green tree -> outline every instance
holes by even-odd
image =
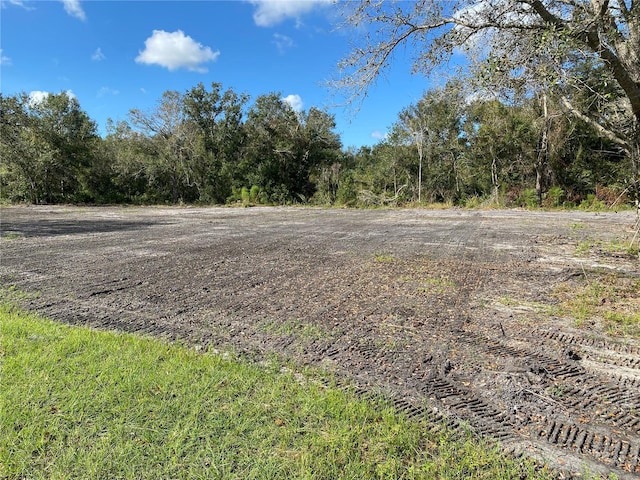
[[[147,200],[155,195],[149,195],[150,183],[148,177],[149,166],[152,162],[145,147],[148,140],[142,133],[134,131],[130,124],[125,121],[113,122],[110,118],[107,122],[107,135],[101,144],[101,151],[100,155],[103,159],[102,167],[110,177],[110,191],[104,193],[114,201],[120,201],[137,203]]]
[[[466,136],[469,148],[467,154],[472,166],[470,179],[473,193],[483,196],[490,194],[493,201],[498,201],[500,193],[512,190],[517,192],[531,186],[535,175],[534,169],[537,135],[532,118],[522,106],[507,105],[494,98],[494,100],[478,100],[469,106],[465,124]]]
[[[242,148],[246,138],[243,123],[243,109],[248,100],[248,96],[244,94],[240,95],[229,89],[223,92],[221,84],[212,82],[210,92],[201,83],[184,94],[184,111],[187,119],[195,124],[199,128],[203,138],[204,153],[193,166],[193,176],[192,181],[198,190],[199,200],[206,203],[222,203],[230,196],[232,186],[241,187],[241,182],[236,181]]]
[[[95,124],[81,108],[77,99],[63,92],[58,94],[49,94],[40,99],[31,98],[24,93],[13,97],[1,97],[1,151],[4,165],[3,172],[3,182],[13,200],[28,200],[33,203],[48,203],[83,200],[91,200],[91,194],[88,183],[87,173],[92,163],[98,139]]]
[[[458,85],[450,82],[445,88],[429,90],[418,102],[402,110],[398,116],[398,120],[391,128],[390,143],[411,147],[417,166],[417,200],[422,201],[422,189],[426,189],[428,201],[453,201],[462,193],[461,163],[464,159],[463,152],[462,124],[464,115],[464,98]]]
[[[197,176],[197,166],[204,152],[202,131],[192,122],[188,121],[184,109],[184,96],[176,91],[165,91],[154,110],[146,112],[136,109],[131,110],[129,116],[133,127],[145,137],[139,144],[148,162],[146,166],[146,175],[151,187],[151,192],[155,200],[176,203],[180,201],[191,202],[198,199],[198,190],[194,181]]]
[[[246,185],[258,185],[273,203],[286,203],[296,201],[307,201],[315,194],[315,185],[311,179],[316,178],[321,168],[331,164],[339,157],[341,145],[339,137],[333,130],[335,126],[334,118],[325,112],[311,107],[308,113],[296,112],[276,93],[259,96],[248,112],[245,125],[247,138],[240,168],[244,175]]]

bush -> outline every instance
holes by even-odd
[[[259,186],[255,185],[253,185],[250,190],[249,193],[249,198],[251,202],[256,203],[260,203],[260,196],[261,190]]]
[[[353,206],[356,202],[358,195],[355,182],[352,176],[349,174],[343,177],[339,183],[336,195],[336,202],[338,205],[349,206]]]
[[[594,211],[606,210],[608,207],[603,201],[599,200],[595,194],[588,194],[586,199],[585,199],[580,203],[579,208],[583,210],[596,210]]]
[[[539,206],[537,193],[535,189],[527,189],[522,191],[518,198],[518,202],[519,206],[527,208],[536,208]]]
[[[248,205],[250,202],[250,194],[249,189],[245,188],[247,187],[242,187],[241,192],[241,198],[243,205]]]
[[[557,186],[553,186],[548,191],[543,202],[543,206],[548,207],[554,208],[562,206],[566,197],[564,191],[561,187]]]
[[[483,206],[484,202],[482,198],[482,197],[475,195],[465,199],[463,202],[463,206],[466,208],[471,209],[479,208]]]

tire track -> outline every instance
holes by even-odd
[[[560,331],[546,329],[548,330],[538,330],[536,333],[546,339],[560,343],[570,345],[576,345],[592,347],[599,350],[607,350],[625,354],[640,355],[640,347],[632,345],[616,342],[612,342],[597,338],[580,337],[575,335]],[[640,358],[636,360],[636,365],[640,365]]]

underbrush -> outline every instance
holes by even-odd
[[[197,352],[187,347],[132,335],[104,332],[62,325],[5,306],[0,307],[0,353],[2,372],[0,379],[0,479],[205,478],[209,479],[370,478],[546,478],[546,472],[536,472],[527,461],[504,458],[496,448],[478,442],[469,435],[453,436],[444,428],[435,433],[424,420],[408,420],[382,401],[363,400],[339,387],[326,387],[327,379],[317,372],[297,371],[274,362],[261,367],[226,355]]]

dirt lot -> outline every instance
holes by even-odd
[[[153,334],[190,342],[198,348],[232,349],[258,359],[276,354],[303,364],[327,369],[357,384],[362,392],[381,392],[396,399],[397,406],[412,415],[429,415],[467,424],[479,435],[499,440],[506,450],[535,457],[568,473],[616,473],[620,479],[640,476],[640,341],[609,336],[598,318],[584,318],[580,324],[557,307],[562,297],[607,274],[636,283],[640,276],[638,259],[613,253],[605,247],[630,236],[635,219],[634,213],[383,210],[364,211],[281,208],[123,208],[7,207],[0,210],[2,225],[0,277],[4,291],[11,285],[28,294],[20,300],[24,306],[64,322]]]

